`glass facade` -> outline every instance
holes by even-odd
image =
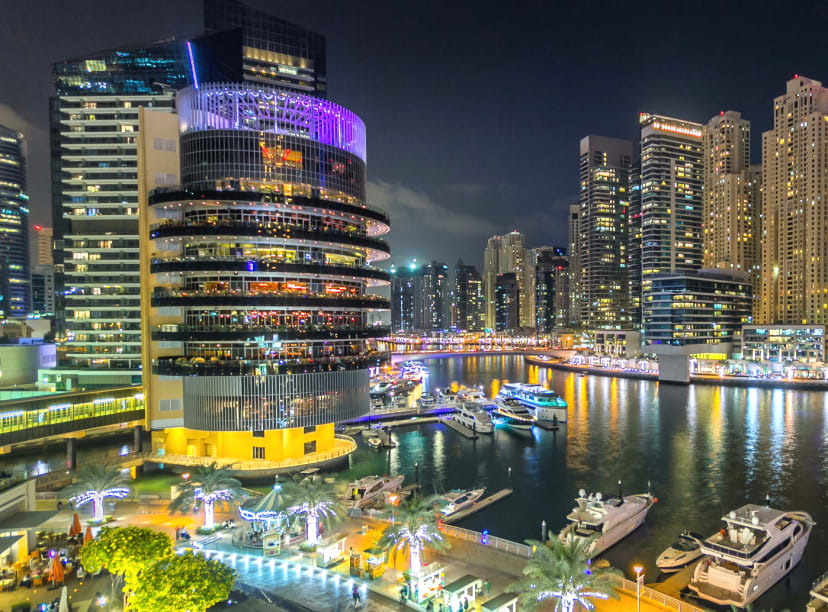
[[[742,328],[742,358],[756,361],[825,363],[825,327],[820,325],[747,325]]]
[[[538,333],[550,333],[569,326],[569,279],[568,260],[565,249],[560,247],[540,247],[531,251],[534,264],[535,312],[535,328]]]
[[[31,311],[31,300],[28,221],[29,208],[28,197],[26,190],[26,160],[23,153],[23,134],[0,125],[0,319],[9,318],[25,318]]]
[[[480,272],[473,266],[464,264],[460,259],[455,268],[455,277],[453,301],[453,314],[452,321],[457,330],[471,331],[482,331],[485,327],[485,307],[482,278]]]

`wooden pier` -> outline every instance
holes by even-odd
[[[499,491],[474,503],[470,506],[446,517],[442,521],[449,524],[457,522],[464,519],[498,501],[512,494],[514,489],[508,488]]]
[[[438,420],[443,424],[452,429],[456,431],[465,437],[471,439],[477,439],[478,437],[477,433],[450,418],[442,418]]]

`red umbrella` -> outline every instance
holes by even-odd
[[[69,536],[72,537],[76,536],[82,533],[82,529],[78,513],[74,513],[73,517],[72,524],[69,531]]]
[[[50,578],[51,582],[56,583],[63,583],[64,579],[64,569],[62,564],[58,555],[57,554],[52,558],[52,562],[50,572]]]
[[[93,538],[92,531],[90,526],[87,526],[86,530],[84,535],[83,544],[85,544],[93,540]]]

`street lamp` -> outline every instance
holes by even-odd
[[[637,612],[640,612],[641,590],[641,584],[644,576],[643,573],[644,567],[640,564],[636,564],[633,568],[636,574],[637,594]]]

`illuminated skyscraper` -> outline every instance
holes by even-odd
[[[581,312],[580,308],[581,300],[580,231],[580,204],[571,204],[569,208],[568,222],[569,256],[569,325],[580,325],[581,321]]]
[[[483,284],[481,275],[474,266],[464,264],[460,259],[455,268],[455,277],[452,306],[453,310],[452,323],[458,330],[471,331],[479,331],[485,328],[485,301],[483,293]]]
[[[633,329],[641,329],[642,319],[641,303],[642,295],[642,272],[641,267],[642,245],[641,222],[641,191],[640,166],[636,164],[630,172],[629,185],[628,234],[627,259],[627,268],[630,322]]]
[[[415,277],[415,291],[414,324],[415,329],[434,331],[444,330],[450,327],[449,279],[448,266],[442,263],[434,261],[430,263],[423,265]]]
[[[632,166],[633,146],[631,141],[592,135],[580,140],[580,183],[579,252],[580,276],[580,320],[591,329],[610,328],[621,329],[630,325],[627,265],[629,190],[629,177]]]
[[[520,327],[520,274],[513,272],[508,272],[497,275],[495,289],[496,320],[494,328],[498,331],[508,331],[515,330]]]
[[[497,277],[501,274],[514,272],[522,304],[518,317],[518,326],[525,325],[529,327],[534,327],[534,316],[531,310],[531,302],[523,297],[526,290],[526,272],[525,263],[527,254],[524,244],[524,235],[516,231],[502,236],[495,236],[489,239],[484,255],[484,286],[486,298],[486,327],[494,329],[496,321],[496,297]]]
[[[560,247],[538,247],[529,251],[535,278],[533,283],[535,295],[535,329],[537,333],[550,333],[569,326],[569,279],[568,262],[565,249]]]
[[[825,170],[828,157],[828,90],[818,81],[803,77],[796,77],[786,82],[786,93],[774,99],[773,128],[762,135],[762,183],[763,193],[761,294],[759,323],[814,324],[828,324],[828,240],[825,233],[828,228],[828,177]]]
[[[419,270],[413,263],[411,266],[391,267],[391,332],[405,332],[414,330],[414,316],[416,299],[415,278]]]
[[[28,225],[29,204],[26,183],[26,160],[24,154],[24,135],[14,130],[0,125],[0,208],[0,319],[26,317],[31,311],[30,263]]]

